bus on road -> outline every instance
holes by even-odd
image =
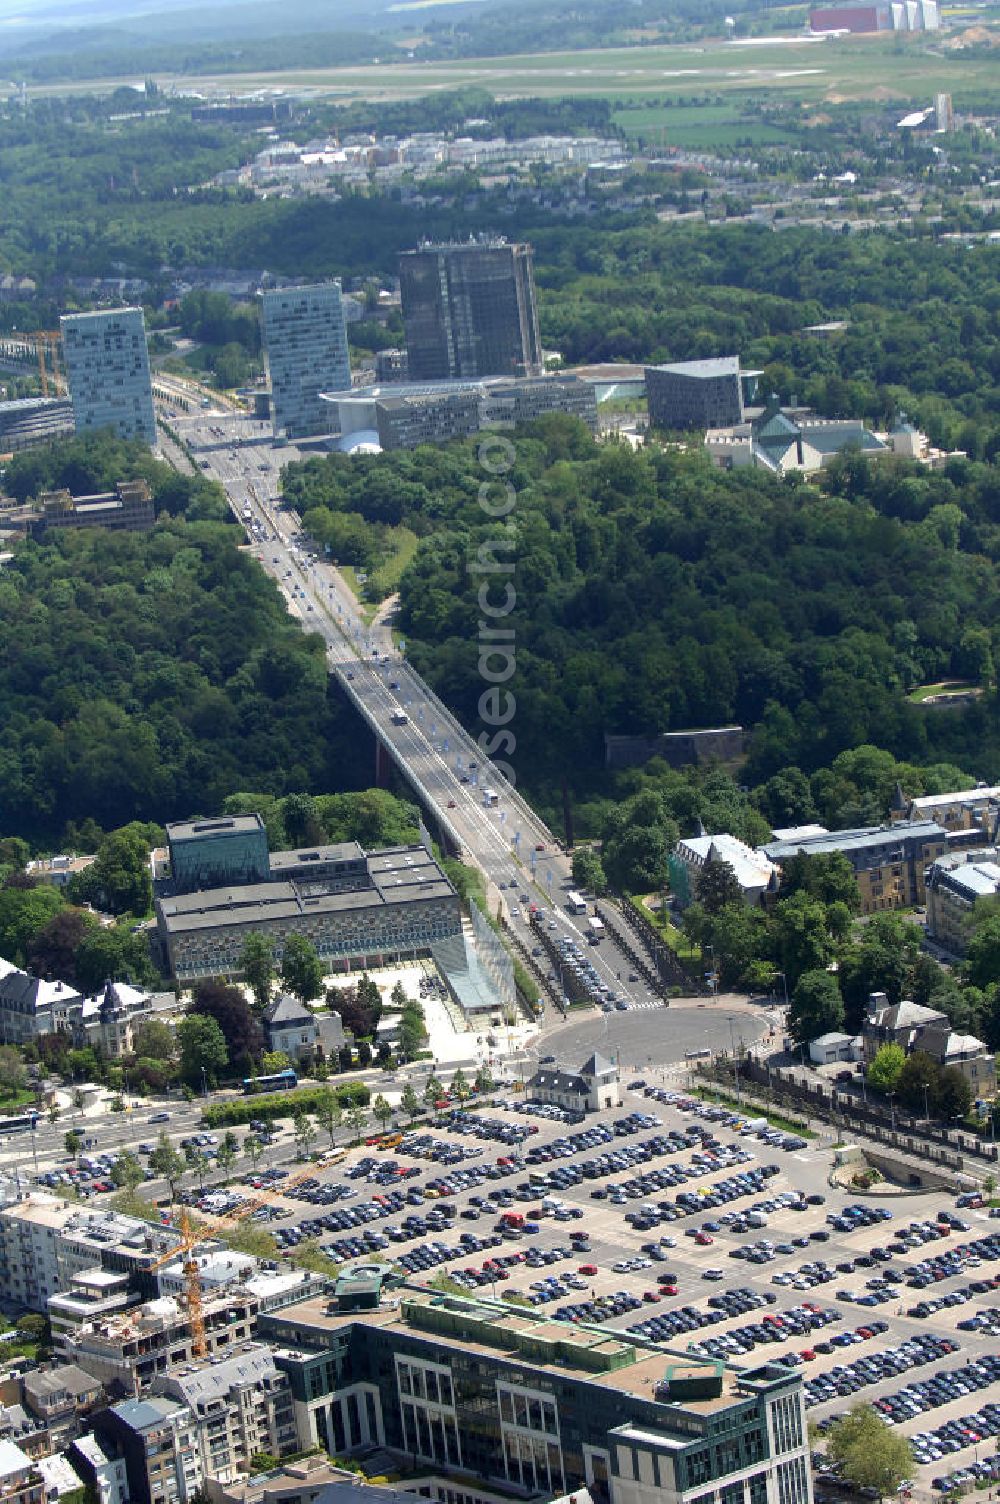
[[[9,1134],[15,1134],[35,1130],[40,1115],[36,1112],[27,1113],[0,1118],[0,1137]]]
[[[575,891],[571,891],[567,894],[566,905],[569,911],[574,914],[587,914],[587,903],[580,893]]]
[[[286,1069],[274,1074],[244,1078],[242,1085],[245,1094],[257,1094],[294,1089],[298,1084],[298,1078],[296,1072],[291,1069]]]

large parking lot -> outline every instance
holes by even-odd
[[[821,1426],[862,1398],[913,1439],[918,1460],[914,1491],[927,1497],[960,1469],[988,1469],[1000,1430],[1000,1406],[993,1403],[1000,1377],[1000,1223],[983,1208],[960,1207],[949,1193],[860,1195],[829,1186],[830,1148],[660,1086],[633,1081],[619,1110],[571,1124],[560,1111],[511,1099],[479,1112],[449,1114],[384,1146],[375,1139],[281,1192],[291,1171],[275,1168],[256,1174],[241,1194],[268,1193],[268,1204],[258,1212],[283,1249],[314,1239],[335,1260],[390,1259],[418,1281],[446,1277],[462,1288],[529,1304],[558,1321],[596,1321],[671,1349],[741,1362],[778,1361],[802,1370],[810,1414]]]

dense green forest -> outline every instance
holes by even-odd
[[[199,811],[214,812],[226,796],[248,785],[274,794],[343,789],[368,781],[355,721],[329,689],[322,641],[305,635],[287,616],[281,597],[251,556],[239,550],[240,530],[216,520],[221,505],[215,489],[199,479],[187,480],[103,435],[19,457],[8,467],[7,483],[16,496],[56,483],[93,491],[128,473],[149,473],[162,514],[154,532],[144,535],[62,530],[41,542],[21,545],[0,577],[0,833],[54,843],[67,824],[91,818],[106,829],[133,819],[163,821]]]
[[[699,452],[594,444],[581,424],[551,417],[520,438],[512,478],[517,502],[505,525],[517,605],[505,623],[516,631],[516,767],[535,791],[554,786],[570,768],[580,789],[593,787],[603,768],[603,733],[643,732],[738,722],[754,729],[745,779],[758,786],[793,767],[807,778],[829,768],[840,753],[871,743],[914,765],[954,760],[985,776],[1000,776],[1000,722],[993,685],[997,632],[1000,489],[993,466],[959,460],[933,474],[908,462],[872,465],[850,454],[830,467],[823,490],[794,478],[713,470]],[[477,449],[472,443],[377,457],[314,459],[286,470],[286,493],[321,540],[340,525],[405,523],[422,541],[401,582],[401,623],[412,659],[470,727],[476,727],[482,682],[478,669],[479,575],[472,567],[497,530],[480,508]],[[982,700],[962,713],[933,713],[906,699],[912,686],[951,676],[970,678],[985,687]],[[774,820],[801,818],[796,808],[775,807]]]

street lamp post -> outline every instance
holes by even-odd
[[[202,1093],[203,1097],[207,1097],[208,1093],[206,1068],[202,1065],[201,1069],[202,1085]]]
[[[711,952],[712,961],[709,977],[711,991],[713,996],[717,996],[718,984],[718,975],[716,965],[715,949],[713,944],[706,942],[704,948]]]
[[[728,1019],[731,1041],[731,1053],[733,1061],[734,1079],[738,1103],[741,1101],[741,1092],[739,1074],[739,1063],[736,1056],[734,1029],[735,1020],[733,1015],[729,1015]]]
[[[896,1128],[895,1105],[895,1098],[897,1094],[894,1090],[889,1093],[891,1113],[891,1119],[892,1131],[895,1132]]]
[[[928,1088],[926,1081],[923,1085],[923,1090],[925,1110],[925,1121],[929,1122]]]

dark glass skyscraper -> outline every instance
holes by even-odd
[[[540,374],[542,367],[531,246],[497,240],[458,244],[428,245],[400,256],[401,303],[405,328],[409,380],[478,379],[493,375],[518,376]]]

